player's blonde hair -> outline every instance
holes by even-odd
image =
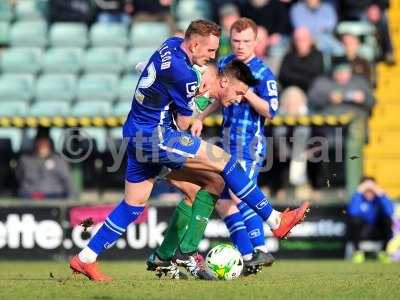
[[[196,34],[205,37],[212,35],[219,37],[220,37],[221,33],[221,29],[220,26],[215,23],[211,21],[205,20],[196,20],[191,22],[185,33],[185,38],[186,40],[190,39],[191,36]]]

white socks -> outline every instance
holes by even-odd
[[[268,253],[268,250],[266,245],[261,245],[263,246],[258,246],[254,248],[261,251],[261,252]]]
[[[244,255],[243,256],[242,255],[243,261],[250,261],[251,260],[253,256],[251,252],[250,254]]]
[[[266,222],[271,229],[271,230],[275,230],[279,228],[280,223],[281,219],[281,213],[273,209],[270,215],[266,221]]]
[[[96,260],[98,255],[92,250],[89,247],[85,247],[78,255],[80,261],[84,263],[94,263]]]

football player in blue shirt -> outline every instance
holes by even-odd
[[[221,176],[231,191],[243,201],[249,204],[267,223],[272,229],[275,236],[282,238],[303,219],[310,205],[306,202],[297,209],[281,213],[274,210],[264,195],[255,183],[250,180],[237,160],[217,146],[211,145],[197,137],[177,129],[186,130],[190,127],[192,111],[191,104],[197,89],[197,78],[192,66],[196,64],[202,66],[215,57],[219,44],[220,28],[212,22],[197,19],[190,24],[183,39],[175,37],[166,40],[163,44],[151,57],[137,85],[131,109],[123,129],[123,136],[129,141],[127,150],[128,158],[125,186],[125,197],[113,210],[85,248],[70,260],[70,268],[75,272],[80,273],[95,281],[109,281],[113,279],[101,272],[96,261],[98,256],[113,245],[126,230],[129,224],[135,221],[142,213],[154,185],[156,178],[164,168],[172,169],[168,177],[175,180],[186,181],[204,187],[214,180],[216,176]],[[248,93],[249,87],[246,83],[246,79],[238,80],[241,72],[233,72],[229,75],[223,76],[218,82],[221,86],[221,99],[239,97]]]
[[[275,77],[270,70],[261,59],[256,57],[255,52],[257,33],[257,25],[251,20],[247,18],[239,18],[231,27],[231,46],[233,53],[220,59],[219,67],[223,68],[232,60],[237,59],[247,64],[259,83],[245,94],[241,102],[222,109],[223,117],[222,135],[224,143],[224,150],[236,157],[249,177],[256,183],[259,172],[262,167],[266,154],[266,139],[264,135],[264,126],[265,118],[272,119],[278,108],[278,92]],[[218,212],[223,217],[231,236],[232,241],[242,254],[247,272],[256,272],[261,265],[271,265],[275,259],[268,252],[265,243],[263,220],[245,203],[226,190],[222,195],[216,206]],[[202,121],[212,112],[221,106],[219,102],[215,102],[201,114],[200,114],[192,127],[192,133],[199,136],[202,129]]]

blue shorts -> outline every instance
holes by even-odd
[[[178,169],[182,168],[188,158],[195,156],[200,148],[201,140],[197,137],[191,135],[187,133],[171,129],[160,129],[157,134],[146,137],[130,137],[129,140],[127,150],[128,159],[125,177],[126,180],[134,183],[141,182],[147,179],[157,177],[160,173],[163,167],[170,169]]]

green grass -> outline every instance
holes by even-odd
[[[341,261],[296,261],[279,261],[270,268],[264,270],[258,275],[231,281],[206,282],[197,280],[177,281],[166,279],[158,280],[153,273],[145,271],[143,262],[107,262],[102,265],[103,270],[114,277],[115,281],[111,283],[96,284],[81,276],[72,276],[66,263],[54,262],[0,262],[0,299],[90,299],[97,300],[132,299],[182,299],[186,300],[233,299],[249,300],[256,299],[382,299],[400,299],[400,266],[395,264],[385,265],[374,262],[357,265]]]

